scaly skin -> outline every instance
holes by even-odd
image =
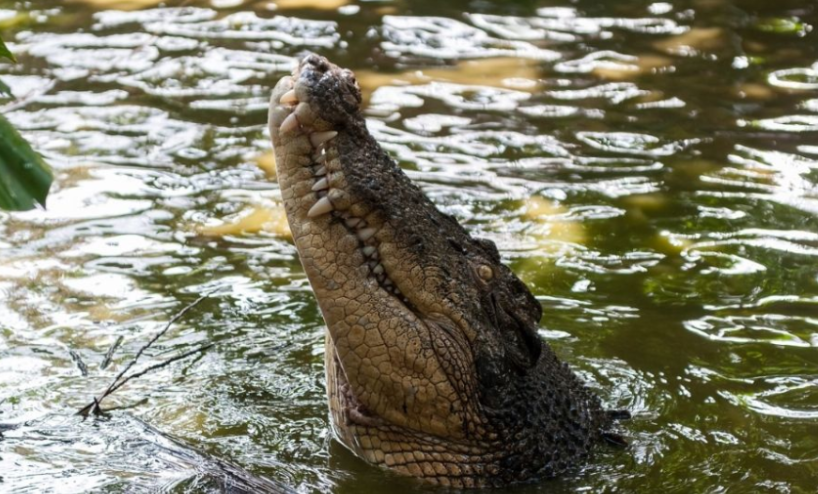
[[[273,90],[270,112],[270,128],[284,205],[299,255],[327,325],[326,366],[329,403],[335,435],[347,448],[368,461],[435,484],[459,487],[497,486],[555,475],[581,463],[612,422],[598,400],[536,334],[542,308],[525,286],[501,261],[493,242],[472,238],[453,217],[441,213],[368,133],[360,108],[361,94],[353,75],[316,55],[308,55],[290,77],[284,77]]]

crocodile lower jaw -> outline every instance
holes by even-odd
[[[305,92],[290,76],[289,83],[292,88],[279,98],[271,113],[270,126],[275,125],[281,137],[291,140],[301,139],[310,144],[299,149],[309,172],[309,186],[303,198],[313,202],[305,214],[307,222],[326,216],[339,220],[350,232],[355,234],[360,242],[359,249],[368,272],[384,290],[392,294],[405,305],[411,305],[380,261],[379,242],[377,236],[380,227],[367,221],[368,211],[355,204],[345,189],[346,181],[341,165],[336,142],[338,131],[325,129],[310,106]],[[302,186],[300,192],[307,188]]]

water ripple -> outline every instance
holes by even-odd
[[[123,85],[136,87],[154,96],[173,98],[204,97],[211,98],[230,96],[234,97],[252,94],[261,95],[267,91],[263,86],[243,86],[248,80],[269,77],[274,73],[288,71],[294,67],[294,59],[286,56],[217,48],[200,55],[163,60],[148,69],[126,77],[119,78],[118,82]]]
[[[619,29],[648,34],[667,34],[679,32],[680,28],[673,20],[662,18],[612,18],[602,17],[598,18],[582,16],[577,9],[560,7],[548,7],[537,9],[538,17],[522,17],[476,14],[470,14],[468,17],[475,25],[508,39],[576,41],[582,37],[601,37],[612,36],[611,29]]]
[[[766,314],[754,316],[706,316],[700,319],[685,322],[685,326],[688,330],[713,341],[728,343],[765,343],[774,345],[804,347],[818,346],[818,319],[774,314]]]
[[[651,135],[620,132],[601,133],[597,132],[577,132],[577,138],[592,147],[603,151],[642,156],[650,156],[654,157],[669,156],[700,142],[698,138],[683,141],[665,142],[661,139]]]
[[[307,20],[280,16],[269,18],[260,18],[253,12],[239,12],[220,19],[195,22],[176,23],[164,20],[144,23],[144,27],[149,33],[185,37],[197,39],[218,40],[269,41],[277,48],[287,45],[298,46],[331,47],[338,43],[339,37],[336,31],[337,26],[336,22]]]
[[[438,17],[416,17],[387,15],[383,19],[382,35],[385,39],[382,43],[382,47],[386,53],[395,56],[406,54],[437,59],[454,59],[511,56],[547,61],[558,59],[561,55],[557,52],[538,47],[534,44],[522,41],[510,41],[491,37],[484,31],[453,19]]]
[[[795,420],[815,420],[818,416],[818,396],[816,392],[818,388],[818,377],[807,375],[802,376],[771,376],[763,378],[757,380],[759,385],[768,389],[752,393],[742,394],[723,392],[723,396],[738,406],[744,407],[757,413],[764,415]]]

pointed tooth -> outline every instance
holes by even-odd
[[[325,166],[322,166],[315,170],[314,175],[318,176],[322,176],[326,175],[327,171]]]
[[[304,102],[299,102],[294,111],[298,116],[299,120],[307,125],[312,125],[315,121],[316,116],[308,103]]]
[[[392,287],[393,285],[391,279],[387,278],[385,278],[383,282],[383,284],[387,287]]]
[[[316,163],[323,163],[326,161],[327,157],[327,155],[325,154],[320,154],[314,157],[315,164]]]
[[[273,108],[270,116],[270,122],[271,126],[280,127],[281,123],[293,112],[289,109],[281,106],[276,106],[278,107]]]
[[[283,94],[280,99],[280,103],[290,105],[288,104],[293,104],[298,102],[294,89],[291,89]]]
[[[376,232],[377,231],[373,228],[369,227],[370,228],[366,228],[360,229],[357,233],[358,237],[363,241],[366,241],[373,237]]]
[[[292,113],[286,117],[284,121],[281,123],[279,131],[282,133],[292,132],[295,129],[299,127],[299,123],[294,113]]]
[[[330,212],[334,209],[328,197],[322,197],[311,207],[307,214],[311,218],[325,214]]]
[[[359,225],[362,220],[359,218],[354,217],[350,217],[345,220],[345,224],[350,228],[354,228]]]
[[[372,254],[376,252],[376,247],[372,246],[366,246],[363,248],[363,252],[366,257],[368,257],[372,256]]]
[[[384,271],[382,264],[377,264],[373,269],[373,273],[376,273],[374,274],[379,275],[383,273]]]
[[[314,147],[318,147],[338,135],[337,131],[323,131],[321,132],[314,132],[309,136],[311,142]]]
[[[328,181],[327,177],[323,177],[316,182],[315,183],[312,187],[312,191],[316,191],[328,189],[329,187]]]

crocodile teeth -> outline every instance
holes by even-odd
[[[315,115],[312,110],[309,104],[304,102],[300,102],[297,106],[294,113],[296,113],[300,121],[308,125],[312,125],[315,119]]]
[[[323,190],[329,188],[327,177],[326,177],[319,179],[312,187],[312,191],[316,191]]]
[[[346,219],[345,218],[345,223],[348,227],[353,228],[357,227],[360,223],[362,220],[359,218],[351,217]]]
[[[337,131],[323,131],[321,132],[316,132],[312,133],[309,137],[311,142],[314,147],[318,147],[338,135]]]
[[[368,257],[372,256],[373,253],[375,253],[376,249],[374,246],[364,246],[363,251],[364,255]]]
[[[370,228],[366,228],[360,229],[357,233],[358,237],[363,241],[366,241],[373,237],[376,232],[377,231],[373,228],[369,227]]]
[[[298,101],[294,89],[292,89],[283,94],[280,99],[280,103],[283,104],[290,104],[297,103]]]
[[[322,176],[326,175],[327,171],[325,166],[322,166],[315,170],[314,175],[318,176]]]
[[[387,287],[392,287],[393,285],[392,281],[388,278],[385,278],[383,282],[383,284]]]
[[[334,208],[328,197],[322,197],[311,207],[307,214],[307,216],[311,218],[325,214],[330,212],[334,210]]]
[[[280,126],[280,132],[285,133],[290,132],[299,127],[299,123],[294,113],[292,113],[288,116],[287,116]]]
[[[323,163],[325,162],[327,157],[326,154],[319,154],[319,155],[315,157],[315,163]]]
[[[373,273],[376,273],[374,274],[379,275],[383,273],[384,271],[382,264],[377,264],[373,269]]]

